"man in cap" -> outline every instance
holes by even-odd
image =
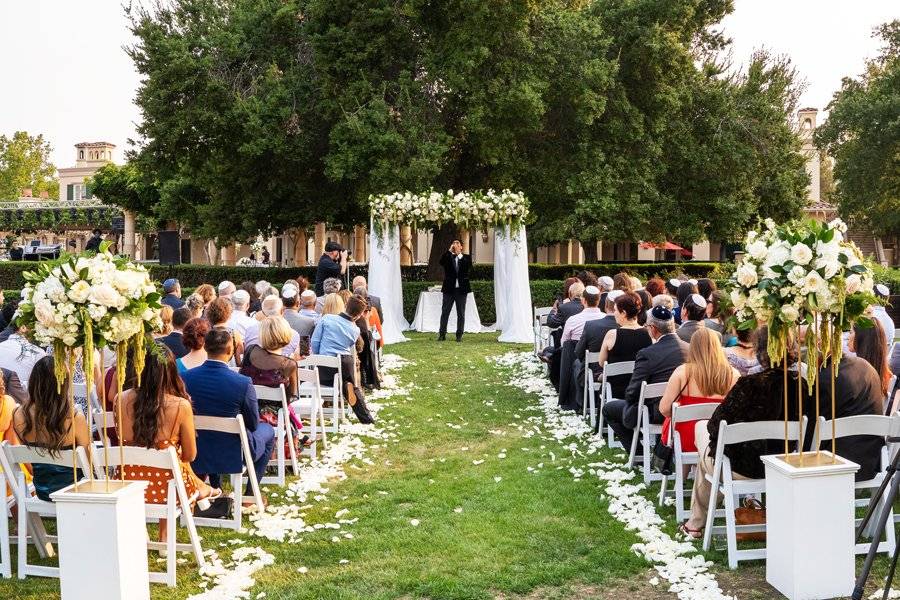
[[[163,282],[163,291],[165,292],[165,296],[160,300],[161,304],[170,306],[174,311],[184,306],[184,302],[181,298],[182,293],[180,284],[178,280],[174,278],[169,278]]]
[[[873,305],[871,316],[881,324],[885,334],[886,341],[888,348],[892,347],[896,331],[895,324],[883,305]],[[890,290],[885,284],[877,284],[874,288],[875,295],[881,300],[887,302],[890,297]]]
[[[302,292],[300,296],[300,305],[299,316],[308,317],[314,320],[318,319],[320,315],[317,309],[317,298],[315,292],[312,290],[307,289]]]
[[[340,279],[347,269],[347,253],[341,245],[335,241],[330,241],[326,243],[323,255],[320,258],[317,267],[315,285],[315,291],[317,296],[324,296],[325,292],[323,286],[326,279],[333,278]]]

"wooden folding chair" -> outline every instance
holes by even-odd
[[[602,433],[603,429],[603,421],[602,410],[606,403],[612,400],[618,400],[612,396],[611,384],[608,380],[609,376],[630,375],[633,373],[635,361],[625,361],[613,363],[605,361],[603,367],[600,390],[601,390],[600,406],[598,411],[598,432]],[[621,444],[615,437],[613,429],[607,423],[607,446],[611,448],[622,448]]]
[[[42,558],[55,556],[53,545],[57,538],[46,533],[41,517],[56,518],[56,505],[32,495],[26,480],[25,474],[19,465],[26,464],[54,465],[71,468],[73,464],[73,449],[61,450],[56,456],[52,456],[47,452],[40,449],[22,445],[11,445],[4,441],[0,445],[0,465],[12,490],[17,510],[17,570],[19,579],[23,579],[28,575],[59,578],[59,568],[29,564],[27,560],[27,547],[30,540],[34,544]],[[75,449],[75,460],[83,475],[89,473],[90,466],[83,448]]]
[[[158,468],[170,471],[172,476],[168,483],[165,504],[145,503],[145,518],[148,523],[166,519],[167,541],[161,542],[148,540],[148,549],[165,550],[166,570],[162,572],[149,572],[149,581],[153,583],[162,583],[170,587],[177,586],[177,552],[189,552],[194,555],[198,569],[203,569],[206,563],[190,507],[197,496],[188,497],[179,458],[174,446],[163,450],[143,448],[134,446],[114,447],[109,448],[108,458],[110,469],[126,466]],[[102,448],[93,447],[94,463],[97,467],[97,475],[101,477],[105,458]],[[190,542],[185,544],[177,542],[177,523],[179,518],[188,532]]]
[[[740,495],[760,495],[766,492],[765,479],[735,479],[732,472],[730,460],[723,452],[727,445],[759,440],[785,440],[785,421],[763,421],[744,423],[729,424],[724,420],[720,422],[715,455],[713,473],[706,476],[711,485],[709,507],[703,541],[703,551],[709,550],[713,534],[726,534],[729,568],[736,569],[739,561],[766,559],[766,548],[737,550],[737,533],[765,532],[765,524],[737,525],[735,516],[736,500]],[[788,423],[788,442],[797,442],[808,424],[805,415],[800,423],[795,421]],[[726,527],[714,527],[714,522],[717,517],[725,517]],[[717,510],[718,496],[721,492],[724,498],[724,511]]]
[[[681,438],[677,426],[682,423],[709,420],[719,404],[714,402],[682,406],[676,401],[672,408],[672,415],[670,420],[669,441],[674,453],[674,492],[676,515],[676,521],[681,522],[689,516],[690,510],[685,504],[685,479],[686,473],[690,479],[700,459],[699,452],[695,450],[687,453],[683,450]],[[659,497],[659,505],[662,506],[666,493],[667,484],[669,476],[662,475],[662,479]],[[691,493],[688,489],[688,499]]]
[[[649,409],[647,405],[647,400],[660,399],[663,395],[668,382],[649,384],[646,381],[642,383],[637,410],[637,423],[634,431],[628,463],[629,468],[633,467],[635,462],[637,445],[640,437],[643,452],[642,459],[642,471],[645,484],[662,479],[662,474],[651,472],[650,465],[650,458],[652,449],[651,442],[655,441],[656,436],[661,435],[662,429],[662,424],[651,424]]]
[[[236,442],[241,445],[242,467],[240,472],[228,473],[233,491],[233,511],[230,519],[219,519],[200,517],[193,517],[194,521],[198,526],[220,528],[240,529],[242,525],[242,502],[251,499],[255,502],[260,513],[265,512],[265,507],[253,465],[253,458],[245,425],[241,416],[231,417],[215,417],[194,415],[194,422],[196,431],[215,431],[236,435]],[[249,497],[244,496],[244,476],[249,482],[253,495]]]
[[[266,386],[254,385],[258,401],[267,401],[278,403],[280,407],[277,413],[275,459],[269,461],[269,466],[276,465],[278,475],[265,477],[258,483],[265,484],[273,484],[281,486],[285,486],[286,459],[285,450],[286,440],[289,450],[289,456],[294,476],[299,475],[299,467],[297,459],[290,419],[290,413],[283,383],[278,388],[274,388]]]

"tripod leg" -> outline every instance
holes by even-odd
[[[875,530],[879,535],[874,537],[869,549],[863,567],[858,577],[851,599],[856,600],[861,600],[863,596],[863,590],[869,575],[880,544],[880,532],[884,531],[890,510],[880,510],[878,517],[878,525]],[[892,468],[889,472],[890,486],[885,506],[892,506],[900,487],[900,477],[896,477],[896,473]],[[870,504],[869,512],[876,511],[881,497],[877,493]],[[868,514],[859,528],[861,532],[864,528],[868,519]],[[889,588],[890,580],[884,585]]]
[[[894,576],[898,560],[898,553],[900,553],[900,545],[897,545],[894,550],[888,575],[885,581],[883,596],[883,600],[888,600],[890,594],[891,586]]]

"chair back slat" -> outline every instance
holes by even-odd
[[[641,391],[641,397],[644,401],[651,399],[661,398],[665,391],[668,382],[649,384],[643,381]]]
[[[171,470],[179,464],[177,453],[173,446],[165,449],[145,448],[134,446],[113,446],[106,452],[101,448],[94,448],[96,462],[99,457],[99,464],[104,464],[108,453],[108,463],[110,467],[118,467],[124,465],[151,467]]]
[[[834,433],[836,438],[840,438],[858,435],[869,435],[885,437],[887,436],[896,437],[900,434],[900,416],[864,415],[856,415],[839,418],[833,421],[820,418],[820,430],[822,439],[832,436],[832,423],[834,423]]]
[[[200,430],[215,431],[239,435],[243,424],[240,417],[222,417],[204,416],[194,415],[194,421],[195,429]]]
[[[534,314],[535,318],[546,317],[552,311],[552,307],[535,307]]]
[[[321,366],[339,369],[341,366],[341,362],[340,357],[335,356],[315,355],[311,355],[298,361],[298,366],[303,367],[314,367]]]
[[[276,387],[257,385],[253,385],[258,400],[267,400],[276,402],[280,402],[284,401],[286,397],[284,385],[282,384]]]
[[[319,385],[319,374],[317,369],[307,369],[299,368],[297,374],[298,382],[305,383],[310,383],[315,385]]]
[[[599,364],[599,360],[600,352],[595,352],[587,351],[585,354],[585,360],[584,362],[586,367],[592,364]]]
[[[28,463],[33,464],[50,465],[64,467],[72,467],[73,463],[73,451],[71,448],[60,450],[55,456],[45,449],[24,445],[18,445],[4,444],[5,451],[10,463],[17,464],[23,464]],[[76,455],[83,454],[83,448],[77,448]],[[79,468],[83,466],[80,460],[80,456],[76,456],[76,460],[79,460]],[[80,454],[78,450],[82,451]]]
[[[725,445],[740,443],[757,440],[784,440],[785,434],[785,423],[781,420],[776,421],[764,421],[730,424],[724,421],[720,422],[724,425],[722,438]],[[794,421],[789,422],[787,430],[788,436],[788,441],[798,441],[801,431],[805,431],[807,419],[804,415],[801,423]]]
[[[671,421],[673,426],[681,423],[694,421],[707,420],[711,418],[719,403],[709,402],[711,403],[701,403],[682,406],[677,402],[673,404]]]
[[[603,372],[606,377],[608,377],[629,374],[633,374],[635,362],[633,361],[623,361],[614,363],[604,362],[603,368]]]

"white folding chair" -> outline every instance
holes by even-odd
[[[74,396],[79,397],[84,397],[88,399],[87,406],[89,412],[85,416],[88,423],[89,431],[94,432],[97,425],[97,418],[101,413],[103,409],[100,405],[96,389],[92,389],[90,396],[88,398],[87,389],[87,385],[84,383],[73,384]]]
[[[699,461],[699,454],[697,450],[689,452],[684,451],[677,425],[687,422],[691,423],[710,419],[720,403],[712,402],[682,406],[676,401],[672,408],[672,415],[670,420],[669,443],[673,447],[674,461],[674,491],[676,515],[676,521],[681,522],[689,516],[690,510],[685,505],[685,476],[693,474]],[[666,493],[668,477],[663,474],[659,497],[659,505],[662,506]],[[690,497],[690,489],[687,496]]]
[[[611,383],[607,381],[609,377],[621,375],[632,375],[634,368],[634,361],[625,361],[613,363],[605,361],[603,365],[600,390],[601,390],[600,408],[597,412],[598,416],[598,430],[602,435],[603,427],[603,421],[602,410],[606,403],[612,400],[617,400],[612,395]],[[607,424],[607,446],[611,448],[622,448],[621,443],[615,438],[613,429]]]
[[[886,414],[890,409],[892,402],[898,378],[898,377],[895,373],[890,379],[887,388],[887,396],[885,402],[885,410]],[[889,414],[886,416],[890,416]]]
[[[338,433],[341,418],[346,418],[343,392],[342,388],[343,376],[342,366],[340,356],[311,355],[297,362],[299,367],[316,370],[320,367],[333,368],[337,370],[329,387],[327,382],[320,382],[320,396],[323,402],[323,431],[330,433]],[[330,398],[331,406],[330,425],[326,427],[324,420],[324,402]],[[311,381],[305,379],[306,385],[301,387],[311,388]]]
[[[0,467],[0,491],[4,496],[3,509],[3,513],[0,517],[0,577],[11,578],[11,557],[8,519],[12,518],[11,508],[15,505],[15,500],[13,496],[6,496],[6,492],[7,486],[5,472]]]
[[[637,409],[637,423],[634,430],[628,464],[629,468],[634,467],[637,445],[640,437],[643,452],[642,459],[642,471],[645,484],[662,479],[662,474],[651,472],[650,465],[651,441],[655,440],[655,436],[661,435],[662,424],[650,424],[649,408],[647,404],[647,400],[660,399],[664,393],[667,382],[648,384],[645,380],[642,384]]]
[[[736,499],[739,495],[758,495],[766,492],[765,479],[735,479],[732,472],[730,460],[724,453],[725,446],[738,443],[761,440],[785,440],[785,421],[764,421],[730,424],[724,420],[720,422],[715,455],[713,473],[706,476],[711,485],[709,505],[703,543],[704,551],[709,550],[712,535],[726,533],[729,568],[735,569],[739,561],[766,559],[766,548],[760,548],[737,550],[736,533],[765,532],[765,524],[737,525],[735,517]],[[805,415],[800,423],[795,421],[788,423],[788,441],[797,442],[808,424]],[[724,517],[726,521],[725,527],[714,527],[714,519]],[[724,511],[717,510],[718,498],[720,492],[724,497]]]
[[[298,399],[291,404],[295,414],[300,420],[307,419],[310,425],[309,436],[312,443],[307,447],[301,449],[301,454],[305,454],[314,458],[316,454],[316,445],[320,435],[323,443],[323,447],[327,449],[327,434],[324,421],[324,413],[321,389],[319,383],[318,371],[315,367],[309,368],[298,367]]]
[[[544,331],[546,327],[546,318],[552,310],[552,307],[534,307],[534,351],[535,355],[539,354],[546,345],[547,336],[545,336]]]
[[[260,513],[265,512],[265,507],[253,464],[253,457],[250,449],[248,437],[245,425],[241,416],[231,417],[215,417],[194,415],[194,422],[196,431],[213,431],[231,434],[237,436],[237,440],[240,444],[243,466],[240,472],[228,473],[233,491],[233,506],[231,519],[218,519],[193,516],[193,520],[198,526],[239,530],[242,524],[242,502],[250,500],[255,502]],[[253,495],[249,497],[244,496],[244,480],[245,474]]]
[[[167,541],[163,542],[148,540],[147,545],[149,549],[165,550],[166,570],[162,572],[149,571],[149,581],[153,583],[162,583],[170,587],[177,586],[177,552],[189,552],[194,555],[198,569],[202,570],[206,564],[195,522],[191,512],[191,502],[196,499],[187,495],[179,458],[175,447],[169,447],[164,450],[143,448],[134,446],[110,447],[108,456],[110,468],[120,468],[124,465],[135,467],[147,467],[169,470],[172,475],[167,488],[165,503],[145,503],[145,518],[148,523],[166,519]],[[102,448],[93,447],[93,453],[98,477],[102,476],[103,461],[106,460]],[[179,518],[188,532],[190,542],[186,544],[177,542],[177,525]]]
[[[299,468],[294,443],[294,439],[292,431],[286,393],[283,384],[276,388],[266,386],[254,385],[258,401],[267,401],[278,403],[280,407],[277,413],[275,452],[275,459],[268,462],[270,466],[275,464],[277,469],[277,476],[266,476],[258,483],[265,484],[273,484],[281,486],[285,485],[286,458],[285,451],[285,440],[288,444],[291,464],[294,475],[299,475]]]
[[[889,416],[873,415],[857,415],[826,421],[824,417],[820,417],[818,433],[816,441],[830,436],[833,428],[836,440],[848,436],[867,435],[883,437],[900,437],[900,415]],[[871,523],[878,523],[880,511],[888,510],[889,514],[885,530],[885,540],[879,542],[878,552],[885,552],[892,555],[896,545],[893,506],[885,504],[886,496],[883,496],[877,511],[873,515]],[[871,480],[855,482],[855,490],[868,490],[871,495],[879,488],[885,479],[890,460],[888,446],[881,448],[881,469]],[[857,543],[856,554],[867,554],[870,543]],[[871,526],[865,534],[872,539],[881,538],[881,532],[874,532]],[[857,500],[857,506],[868,506],[870,502]],[[861,519],[857,519],[855,523],[860,524]]]
[[[582,416],[587,416],[592,427],[596,424],[597,415],[596,406],[596,392],[602,390],[602,383],[594,381],[591,365],[598,365],[599,370],[599,352],[594,352],[586,351],[584,361],[583,388],[583,393],[582,402],[583,412]]]
[[[56,505],[32,495],[31,490],[26,482],[25,474],[19,465],[28,464],[54,465],[71,468],[73,464],[73,449],[61,450],[55,457],[43,450],[22,445],[11,445],[4,441],[0,445],[0,465],[12,490],[17,510],[17,570],[19,579],[23,579],[28,575],[59,578],[59,568],[29,564],[27,560],[27,549],[29,541],[33,542],[41,558],[55,556],[53,545],[57,538],[46,533],[41,517],[56,518]],[[75,460],[83,475],[89,472],[90,466],[83,448],[75,449]]]

